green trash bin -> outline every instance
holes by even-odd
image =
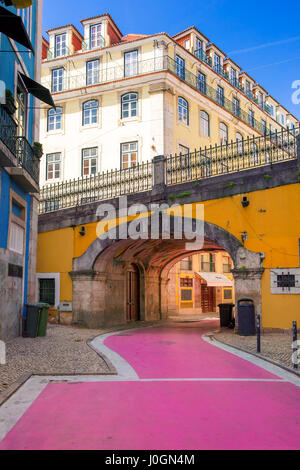
[[[38,336],[41,337],[46,336],[48,320],[48,314],[49,304],[45,303],[39,303],[40,311],[39,325],[38,330]]]

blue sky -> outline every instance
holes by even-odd
[[[299,25],[300,11],[300,3],[296,1],[292,4],[276,1],[254,0],[250,2],[242,1],[209,0],[205,2],[193,0],[178,1],[174,0],[152,0],[148,2],[139,0],[112,0],[108,1],[90,0],[83,1],[75,0],[44,0],[44,31],[54,27],[72,23],[81,31],[80,20],[97,14],[110,13],[124,35],[130,33],[138,33],[151,34],[163,32],[173,35],[190,26],[194,25],[215,43],[293,114],[300,120],[300,104],[292,104],[292,83],[296,80],[300,80],[300,29]]]

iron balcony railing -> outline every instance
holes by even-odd
[[[171,155],[166,160],[167,185],[179,184],[184,182],[197,180],[245,170],[261,166],[272,165],[281,162],[291,160],[297,158],[297,135],[300,133],[298,128],[294,133],[288,130],[272,133],[263,137],[249,138],[238,141],[203,148],[184,155]]]
[[[0,138],[1,140],[11,152],[11,153],[15,154],[15,139],[17,131],[17,125],[13,118],[11,116],[6,110],[4,107],[0,105]]]
[[[39,160],[35,156],[33,149],[27,140],[24,136],[17,136],[17,124],[13,119],[8,113],[3,106],[0,106],[0,139],[6,146],[9,150],[17,159],[17,164],[22,167],[27,171],[38,185],[39,179]]]
[[[223,265],[223,273],[230,273],[232,268],[231,264],[226,263],[224,264]]]
[[[201,271],[204,272],[215,272],[215,263],[213,262],[201,262]]]
[[[66,57],[70,55],[70,49],[67,47],[69,46],[64,46],[60,47],[56,47],[48,49],[47,54],[47,60],[52,60],[58,58]]]
[[[126,169],[106,171],[92,176],[79,178],[47,185],[42,188],[40,194],[40,213],[50,212],[60,209],[77,206],[134,193],[146,191],[152,188],[152,162],[146,162],[133,167]]]
[[[55,82],[55,86],[47,80],[43,81],[44,85],[51,89],[52,93],[66,91],[118,80],[160,71],[169,71],[198,91],[231,113],[237,116],[241,120],[249,125],[262,134],[262,124],[254,118],[250,120],[247,112],[241,109],[237,115],[235,109],[235,104],[223,95],[220,95],[218,90],[200,81],[198,77],[187,69],[178,67],[176,61],[168,56],[164,56],[137,62],[131,64],[129,68],[121,65],[110,67],[106,67],[102,65],[97,73],[88,76],[88,81],[86,73],[74,74],[64,72],[64,76],[59,80]]]
[[[82,52],[88,51],[91,50],[105,47],[105,40],[103,36],[102,35],[98,36],[98,38],[100,43],[101,44],[94,47],[92,47],[91,42],[92,41],[82,41]]]

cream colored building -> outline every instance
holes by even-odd
[[[83,28],[82,34],[72,25],[58,27],[49,31],[49,43],[43,38],[42,83],[50,88],[57,107],[56,111],[43,110],[41,114],[41,130],[40,139],[44,147],[44,155],[41,162],[41,186],[93,174],[115,168],[126,168],[159,155],[179,153],[185,154],[197,148],[233,141],[238,141],[288,127],[292,129],[298,121],[245,72],[196,28],[192,27],[171,38],[166,32],[148,36],[131,34],[124,37],[110,16],[106,14],[81,21]]]

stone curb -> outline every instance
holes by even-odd
[[[209,333],[205,335],[207,336],[219,343],[226,345],[238,350],[252,355],[266,361],[283,369],[289,372],[294,374],[298,377],[300,377],[300,372],[286,366],[279,362],[273,360],[257,353],[235,346],[229,343],[227,343],[221,340],[216,338],[215,333],[211,333],[210,335]]]

